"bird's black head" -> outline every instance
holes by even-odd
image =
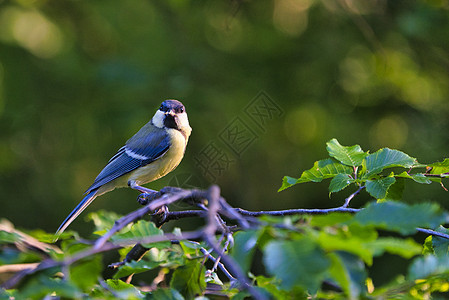
[[[162,123],[165,127],[179,130],[182,127],[186,125],[184,120],[187,120],[185,112],[185,108],[183,104],[179,101],[170,99],[171,100],[165,100],[160,106],[159,110],[163,115],[161,116],[162,120],[161,124]],[[188,120],[186,124],[188,125]]]
[[[167,100],[163,101],[159,109],[161,111],[165,113],[167,113],[171,111],[175,114],[183,113],[185,112],[185,108],[183,104],[180,101],[171,99],[169,100]]]

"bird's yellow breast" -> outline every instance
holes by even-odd
[[[129,173],[129,176],[123,176],[127,178],[125,185],[131,180],[136,182],[139,185],[141,185],[155,180],[166,175],[178,166],[182,159],[184,154],[187,142],[186,138],[177,130],[173,129],[166,130],[171,137],[171,145],[165,154],[158,159],[145,166],[139,168]]]

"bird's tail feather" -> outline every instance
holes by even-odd
[[[88,193],[83,199],[73,210],[68,216],[62,223],[56,232],[56,238],[67,228],[82,211],[95,199],[97,195],[98,189],[97,189]]]

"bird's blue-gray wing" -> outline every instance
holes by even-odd
[[[170,139],[165,130],[157,128],[156,129],[152,128],[151,134],[146,134],[144,126],[138,133],[129,140],[124,147],[120,148],[118,152],[113,156],[103,170],[102,170],[93,183],[86,192],[87,193],[100,187],[105,184],[138,168],[147,165],[165,154],[169,148],[170,144]]]

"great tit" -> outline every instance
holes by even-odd
[[[110,160],[96,178],[94,182],[85,192],[86,196],[75,208],[62,223],[56,232],[56,236],[63,232],[76,217],[97,197],[116,188],[128,186],[143,193],[154,193],[155,191],[141,186],[141,185],[155,180],[167,174],[177,167],[183,157],[190,134],[192,130],[190,126],[184,105],[180,101],[174,100],[164,100],[150,121],[145,125],[132,137],[125,144]]]

